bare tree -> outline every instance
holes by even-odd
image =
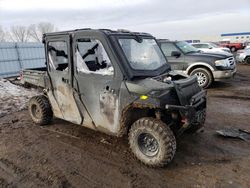
[[[10,30],[10,37],[12,41],[17,42],[26,42],[28,41],[30,36],[28,28],[24,26],[12,26]]]
[[[34,40],[38,42],[41,42],[42,41],[42,37],[44,33],[46,33],[53,32],[57,30],[55,26],[51,23],[47,22],[42,22],[38,24],[37,25],[33,24],[29,26],[29,31],[30,37]]]
[[[5,42],[6,40],[6,39],[5,36],[6,38],[5,33],[1,26],[0,27],[0,42]]]
[[[41,42],[41,37],[38,31],[37,30],[37,25],[33,24],[29,26],[29,33],[31,38],[35,41]]]

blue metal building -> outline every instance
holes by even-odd
[[[250,32],[240,32],[238,33],[227,33],[221,34],[221,38],[230,40],[232,42],[243,42],[250,41]]]

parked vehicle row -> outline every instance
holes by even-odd
[[[192,43],[191,45],[200,50],[204,52],[221,53],[231,53],[230,49],[225,47],[218,46],[217,44],[211,42],[209,43],[203,43],[199,42],[201,43]]]
[[[235,59],[231,53],[222,54],[216,53],[201,53],[198,49],[187,43],[182,41],[172,41],[162,39],[158,40],[161,48],[173,70],[177,70],[189,75],[196,75],[198,78],[198,82],[201,87],[207,88],[215,81],[231,78],[235,75],[236,71]]]

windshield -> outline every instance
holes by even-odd
[[[176,45],[185,53],[199,52],[199,50],[186,42],[182,41],[178,42],[176,42]]]
[[[215,48],[216,48],[220,47],[214,43],[209,43],[209,45]]]
[[[123,39],[125,38],[122,38],[118,39],[120,45],[130,65],[133,69],[140,70],[155,70],[159,68],[167,63],[165,58],[163,54],[158,45],[154,39],[144,39],[140,38],[138,41],[138,39],[129,38]]]

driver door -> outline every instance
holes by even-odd
[[[115,73],[116,69],[111,61],[110,54],[107,53],[108,46],[105,42],[97,38],[89,37],[82,37],[78,36],[74,41],[74,63],[76,64],[74,74],[76,80],[74,83],[75,90],[77,91],[83,104],[86,108],[94,124],[95,128],[101,131],[113,134],[117,133],[119,130],[119,90],[121,85],[122,79],[117,78]]]
[[[170,43],[162,43],[161,46],[161,48],[168,61],[170,65],[172,70],[183,70],[184,68],[185,59],[183,54],[174,44]],[[182,54],[178,57],[172,56],[172,53],[173,51],[177,51],[181,53]]]

